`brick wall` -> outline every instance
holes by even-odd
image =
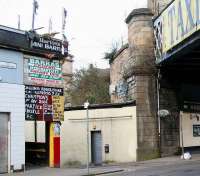
[[[155,15],[159,14],[172,0],[148,0],[148,8],[150,8]]]
[[[73,72],[73,57],[74,56],[70,55],[68,57],[64,59],[64,63],[62,65],[62,69],[64,85],[65,99],[65,106],[70,106],[71,104],[71,98],[69,94],[67,92],[71,87],[71,83]]]
[[[110,68],[110,84],[113,88],[113,91],[110,92],[111,98],[111,103],[116,103],[125,102],[126,100],[126,81],[123,76],[123,68],[126,63],[127,63],[129,56],[129,50],[128,45],[124,45],[119,51],[116,55],[114,61],[111,63]],[[120,88],[121,85],[121,90],[119,90]]]

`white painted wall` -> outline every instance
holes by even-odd
[[[182,121],[183,133],[183,137],[184,147],[187,147],[200,146],[200,137],[193,137],[193,125],[200,125],[200,121],[198,121],[196,117],[195,118],[196,114],[187,113],[183,113]],[[181,139],[180,137],[180,141],[182,141]],[[199,115],[200,117],[200,114]],[[180,136],[181,138],[181,135]]]
[[[89,125],[90,131],[101,130],[102,136],[102,157],[103,161],[127,162],[136,161],[137,138],[136,131],[136,106],[130,107],[117,108],[101,109],[97,109],[89,110],[89,115],[90,121]],[[68,162],[77,161],[81,162],[81,164],[86,164],[87,155],[86,134],[86,110],[76,110],[72,111],[65,111],[65,120],[62,124],[61,129],[61,164],[62,166],[68,163]],[[105,155],[104,149],[104,144],[109,144],[110,148],[110,153]],[[90,157],[91,159],[91,152]]]
[[[20,52],[13,51],[4,49],[0,49],[0,82],[6,83],[17,84],[23,84],[23,54]],[[17,67],[12,68],[6,67],[5,64],[11,64],[15,66]],[[1,64],[4,63],[3,65]]]
[[[10,113],[11,127],[11,143],[10,150],[11,158],[11,162],[10,164],[14,166],[14,170],[21,169],[22,164],[25,164],[25,139],[24,132],[25,112],[25,105],[24,86],[22,85],[4,83],[0,83],[0,112],[5,112]]]

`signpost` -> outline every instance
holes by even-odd
[[[86,110],[86,116],[87,130],[87,173],[89,176],[89,111],[88,110],[89,106],[89,102],[88,101],[84,103],[84,107]]]

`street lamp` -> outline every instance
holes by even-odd
[[[86,116],[87,130],[87,173],[89,176],[89,112],[88,107],[89,109],[89,104],[88,100],[84,103],[84,107],[86,110]]]

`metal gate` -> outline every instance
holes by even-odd
[[[8,120],[9,118],[8,114],[4,113],[0,113],[0,173],[7,173],[8,171]]]
[[[102,138],[101,131],[92,131],[91,134],[91,151],[92,163],[96,165],[101,165],[102,163]]]

